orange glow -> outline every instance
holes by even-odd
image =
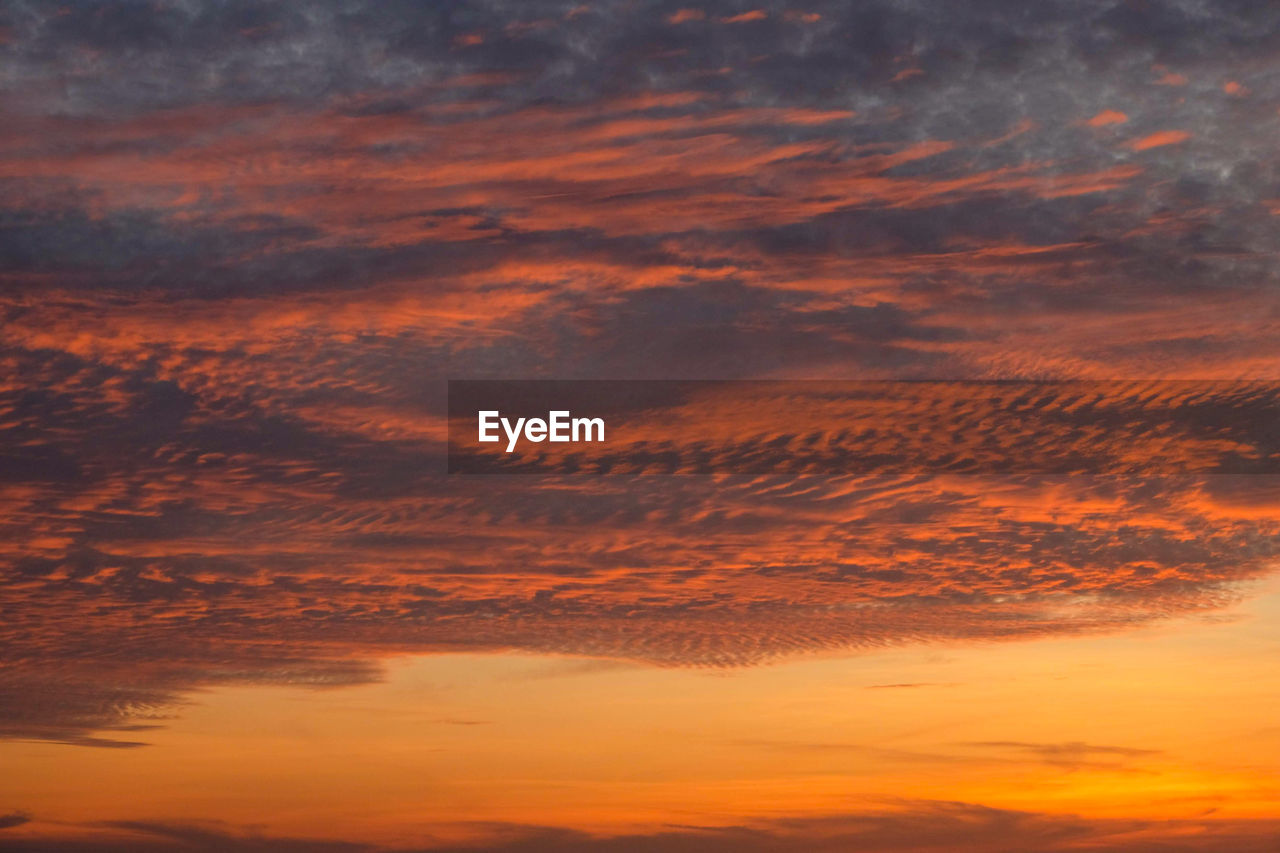
[[[1111,3],[1084,15],[1067,2],[753,4],[720,0],[603,3],[128,2],[0,4],[0,851],[19,853],[297,853],[1008,853],[1262,853],[1280,839],[1279,481],[1280,321],[1280,207],[1274,165],[1280,21],[1266,3]],[[609,446],[533,450],[576,473],[449,474],[452,379],[678,380],[693,388],[612,408]],[[897,396],[831,394],[826,382],[892,380]]]
[[[162,729],[145,733],[151,747],[131,750],[79,750],[57,745],[15,744],[5,747],[7,773],[0,795],[19,799],[43,821],[85,823],[122,815],[141,822],[183,817],[195,796],[233,824],[261,826],[269,836],[366,839],[387,845],[412,844],[427,830],[433,837],[478,842],[500,830],[495,824],[570,827],[606,835],[658,833],[671,823],[705,826],[767,825],[774,817],[813,821],[900,809],[910,812],[944,799],[1082,822],[1090,835],[1103,838],[1127,822],[1152,821],[1140,834],[1151,839],[1276,818],[1275,730],[1266,709],[1279,688],[1265,645],[1275,643],[1280,597],[1273,585],[1227,620],[1195,620],[1113,638],[1052,640],[1026,645],[897,648],[848,657],[801,658],[767,667],[733,671],[661,669],[603,660],[512,655],[391,658],[379,684],[311,693],[288,687],[228,687],[202,692]],[[1187,671],[1212,672],[1217,690],[1205,691]],[[327,814],[323,830],[314,825],[316,812]],[[154,792],[141,805],[134,791]],[[32,822],[25,834],[46,831]]]

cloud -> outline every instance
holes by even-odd
[[[705,12],[698,9],[681,9],[667,16],[666,20],[672,24],[679,24],[691,21],[697,21],[705,19]]]
[[[1111,110],[1103,110],[1088,120],[1087,124],[1092,127],[1099,127],[1128,122],[1128,117],[1122,112]]]
[[[1064,851],[1086,848],[1107,853],[1147,853],[1203,850],[1207,844],[1226,853],[1261,853],[1269,849],[1277,828],[1273,820],[1143,820],[1101,819],[997,809],[964,802],[903,801],[874,810],[824,816],[755,821],[726,826],[674,826],[637,834],[595,835],[570,829],[509,824],[474,825],[484,839],[459,847],[447,844],[395,849],[442,853],[465,850],[492,853],[534,853],[556,851],[566,853],[631,853],[635,851],[819,851],[912,851],[916,853],[953,853],[1027,850]],[[127,850],[188,851],[381,851],[387,849],[368,845],[242,834],[219,826],[133,822],[118,822],[103,826],[99,837],[85,840],[65,838],[21,840],[6,849],[28,853],[51,850],[90,853]]]
[[[1160,751],[1127,747],[1095,745],[1081,742],[1049,743],[1034,743],[1011,741],[971,742],[962,746],[1001,751],[1010,751],[1028,754],[1048,765],[1069,770],[1090,768],[1119,769],[1124,768],[1129,760],[1161,755]]]
[[[79,833],[66,837],[56,834],[7,840],[7,850],[23,853],[39,853],[57,851],[61,853],[123,853],[127,851],[153,851],[157,853],[173,851],[228,851],[232,853],[302,853],[307,850],[322,853],[374,853],[378,848],[362,843],[305,838],[291,838],[239,831],[214,823],[174,823],[139,821],[114,821],[78,827]]]
[[[659,378],[1276,378],[1274,167],[1274,81],[1265,75],[1280,14],[1272,5],[1182,4],[1143,9],[1046,1],[1029,17],[1002,3],[958,3],[942,16],[911,3],[815,3],[798,10],[720,5],[316,2],[267,9],[232,2],[7,5],[0,13],[6,134],[0,144],[0,447],[0,642],[15,652],[0,673],[0,735],[102,747],[138,744],[202,685],[263,681],[316,688],[368,682],[389,653],[507,648],[673,666],[744,666],[799,652],[943,639],[1008,639],[1112,631],[1225,607],[1275,562],[1277,518],[1266,488],[1220,477],[1087,478],[859,476],[503,482],[503,488],[444,477],[446,377]],[[1062,424],[1068,448],[1126,454],[1133,446],[1095,441],[1086,419]],[[803,447],[760,407],[753,429],[765,441]],[[1224,97],[1226,79],[1251,97]]]
[[[1180,143],[1190,138],[1191,134],[1185,131],[1177,130],[1163,130],[1133,141],[1129,145],[1134,151],[1143,151],[1153,148]]]
[[[75,526],[60,526],[33,508],[19,509],[10,517],[32,527],[9,550],[8,621],[1,636],[14,658],[0,673],[0,734],[100,746],[147,742],[138,725],[165,725],[191,690],[207,685],[269,683],[319,689],[376,681],[381,656],[446,650],[515,649],[672,666],[745,666],[805,651],[865,649],[920,640],[1029,638],[1119,631],[1167,618],[1213,612],[1238,599],[1237,584],[1267,572],[1276,553],[1274,495],[1251,478],[1153,478],[1000,476],[592,477],[571,481],[515,476],[496,494],[487,478],[409,480],[397,495],[365,457],[336,447],[329,460],[351,459],[352,469],[297,459],[289,463],[144,467],[137,478],[33,491],[39,500],[85,507]],[[141,489],[157,470],[187,470],[171,491]],[[413,459],[392,454],[379,463],[403,471]],[[113,651],[110,666],[98,660],[102,649]]]

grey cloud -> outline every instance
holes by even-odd
[[[1069,770],[1088,768],[1125,769],[1133,759],[1143,759],[1161,755],[1161,751],[1148,749],[1090,744],[1082,742],[1042,743],[1011,741],[992,741],[960,744],[964,746],[1009,753],[1009,752],[1026,754],[1045,764]]]
[[[889,851],[924,853],[1021,853],[1026,850],[1067,851],[1082,847],[1106,853],[1188,853],[1205,849],[1206,842],[1224,853],[1266,853],[1273,848],[1275,821],[1109,820],[998,809],[966,802],[891,802],[881,809],[832,816],[785,819],[719,827],[671,826],[647,834],[595,835],[569,829],[498,823],[471,825],[491,839],[462,847],[438,844],[411,848],[403,853],[612,853],[715,853],[731,851],[749,853],[853,853]],[[66,853],[113,853],[126,850],[189,851],[315,851],[389,853],[386,848],[332,841],[249,835],[216,825],[119,822],[103,825],[100,840],[61,839],[17,841],[5,848],[20,853],[39,853],[56,850]]]

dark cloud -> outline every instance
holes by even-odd
[[[945,641],[1008,641],[1117,633],[1174,618],[1219,615],[1276,565],[1280,506],[1274,478],[1152,466],[1149,476],[944,475],[915,468],[895,473],[692,477],[446,477],[445,378],[1164,378],[1279,379],[1280,179],[1275,164],[1280,6],[1263,3],[1086,0],[814,3],[661,2],[331,0],[0,3],[0,595],[0,739],[93,748],[92,760],[128,763],[205,688],[274,684],[315,691],[374,683],[390,655],[503,651],[565,656],[528,677],[561,677],[634,666],[747,667],[793,655]],[[1274,851],[1275,821],[1235,819],[1118,820],[1008,810],[961,802],[893,802],[853,813],[602,833],[508,823],[462,826],[474,852],[909,851],[913,853]],[[1112,400],[1076,400],[1053,421],[1056,451],[1084,460],[1132,458],[1152,434],[1240,463],[1278,446],[1273,406],[1210,395],[1171,414],[1149,388]],[[4,851],[382,851],[368,842],[277,836],[215,822],[157,820],[144,791],[126,820],[75,826],[14,811],[0,816]],[[833,753],[904,766],[990,764],[1045,773],[1140,773],[1168,756],[1139,748],[1074,741],[986,740],[930,753],[764,731],[746,747],[809,757]],[[777,422],[778,400],[741,405],[753,427],[744,452],[796,453],[814,440]],[[928,405],[914,419],[983,441],[988,410]],[[622,410],[699,405],[692,395],[670,394]],[[910,694],[949,684],[885,682],[870,687]],[[994,414],[1017,422],[1027,408],[1015,400]],[[464,711],[435,726],[484,725]],[[908,418],[872,426],[897,435]]]
[[[1066,2],[711,4],[677,22],[682,3],[351,2],[6,3],[0,11],[0,92],[7,128],[0,146],[0,560],[1,736],[97,746],[137,745],[199,686],[259,682],[335,687],[376,679],[378,657],[398,652],[512,648],[669,665],[740,666],[800,651],[862,648],[916,640],[1039,637],[1114,630],[1222,607],[1273,563],[1278,532],[1272,487],[1239,479],[826,477],[468,482],[443,477],[445,377],[713,378],[1275,377],[1280,187],[1273,162],[1279,11],[1266,4]],[[1075,447],[1099,450],[1090,428],[1129,421],[1089,406],[1062,423]],[[1240,407],[1247,447],[1275,444],[1265,409]],[[1195,417],[1176,426],[1206,437]]]
[[[9,619],[0,636],[13,661],[0,672],[0,735],[97,746],[146,743],[145,725],[165,725],[194,689],[210,685],[268,683],[318,688],[366,683],[379,677],[374,660],[391,653],[510,649],[677,666],[744,666],[799,652],[872,648],[916,640],[1029,638],[1122,630],[1165,618],[1211,612],[1237,599],[1236,584],[1265,573],[1275,554],[1274,492],[1167,479],[1135,482],[1119,478],[789,478],[589,478],[572,482],[513,476],[495,493],[492,479],[430,480],[441,493],[316,503],[289,494],[273,473],[247,479],[251,467],[234,475],[236,502],[217,510],[220,477],[202,475],[147,510],[120,501],[63,530],[42,519],[27,533],[30,552],[10,564]],[[249,504],[242,490],[267,490],[260,505]],[[298,481],[305,491],[326,480]],[[82,543],[68,549],[56,536]]]
[[[1207,844],[1226,853],[1262,853],[1271,849],[1276,829],[1274,821],[1110,820],[997,809],[963,802],[901,802],[880,810],[825,817],[794,818],[723,827],[674,826],[647,834],[597,836],[575,830],[510,824],[488,824],[471,827],[488,839],[458,847],[443,845],[395,849],[457,853],[476,851],[494,853],[638,853],[642,851],[745,851],[751,853],[794,851],[849,851],[912,851],[916,853],[1012,853],[1025,850],[1064,851],[1086,848],[1104,853],[1172,853],[1203,850]],[[108,853],[127,850],[188,851],[382,851],[388,849],[369,845],[241,834],[220,826],[132,822],[117,822],[103,826],[100,839],[54,838],[46,840],[16,840],[4,849],[20,853],[57,850],[69,853]]]
[[[207,825],[134,821],[116,821],[97,825],[72,837],[51,836],[39,838],[9,839],[3,849],[17,853],[53,853],[124,853],[130,851],[165,853],[180,851],[232,851],[239,853],[371,853],[379,848],[360,843],[311,839],[297,839],[236,832],[216,824]]]
[[[962,744],[966,746],[998,751],[1027,754],[1046,764],[1066,770],[1074,770],[1090,768],[1124,769],[1128,761],[1159,755],[1161,751],[1126,747],[1096,745],[1080,742],[1050,743],[1033,743],[1013,741],[991,741]]]
[[[147,747],[146,732],[161,728],[179,712],[188,693],[200,687],[233,684],[279,684],[312,689],[368,684],[381,678],[377,665],[357,660],[325,661],[317,655],[309,660],[271,658],[269,650],[221,649],[200,655],[196,649],[149,654],[136,647],[94,651],[83,647],[58,660],[46,658],[35,665],[8,665],[0,669],[0,698],[4,699],[0,716],[0,737],[19,740],[43,740],[67,745],[112,749]],[[107,657],[98,661],[89,661],[85,656]],[[196,645],[208,646],[208,639]]]

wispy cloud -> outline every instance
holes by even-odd
[[[902,801],[878,810],[826,816],[755,821],[729,826],[674,826],[636,834],[596,835],[571,829],[510,824],[473,825],[479,839],[460,847],[446,842],[395,850],[519,853],[631,853],[635,851],[910,851],[928,853],[1026,850],[1065,851],[1086,848],[1106,853],[1204,850],[1207,844],[1226,853],[1261,853],[1268,850],[1277,828],[1272,820],[1141,820],[1097,819],[998,809],[962,802]],[[56,837],[49,840],[20,840],[7,849],[29,853],[57,850],[73,853],[105,853],[128,850],[185,851],[364,851],[376,853],[391,849],[372,845],[256,835],[217,825],[140,822],[117,822],[102,826],[97,837]]]

